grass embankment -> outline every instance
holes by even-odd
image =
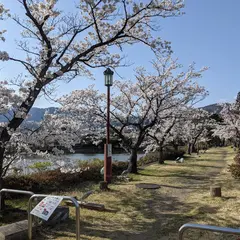
[[[194,155],[190,157],[186,157],[184,164],[178,164],[173,161],[166,161],[165,165],[153,164],[140,171],[138,175],[132,175],[132,181],[125,183],[121,183],[110,185],[111,191],[107,192],[99,192],[97,184],[90,184],[74,189],[69,189],[69,191],[53,193],[58,194],[76,196],[80,197],[85,192],[91,189],[96,189],[95,193],[88,198],[88,201],[104,204],[108,208],[118,209],[117,213],[100,212],[81,209],[81,239],[117,239],[121,240],[126,239],[153,239],[172,240],[177,239],[177,232],[180,226],[185,223],[190,222],[233,227],[238,228],[240,219],[239,215],[240,203],[240,184],[232,178],[230,174],[227,170],[227,165],[231,163],[235,153],[229,148],[217,148],[209,150],[200,156]],[[65,240],[75,239],[75,233],[74,208],[71,208],[71,220],[50,230],[42,230],[37,239],[45,239],[49,238]],[[222,198],[211,198],[209,195],[209,189],[212,184],[222,184]],[[157,190],[144,190],[136,188],[135,184],[140,182],[161,184],[161,188]],[[216,238],[205,234],[197,235],[191,232],[190,234],[194,234],[195,239],[233,239],[229,237],[225,238],[218,235]]]

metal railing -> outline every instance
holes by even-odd
[[[80,201],[81,202],[86,202],[84,200],[88,198],[90,195],[94,193],[94,191],[92,190],[85,193],[85,194],[81,196]]]
[[[184,224],[179,230],[179,240],[183,240],[183,236],[184,232],[188,229],[194,229],[210,231],[212,232],[223,233],[229,234],[238,235],[240,236],[240,229],[236,229],[230,228],[221,227],[206,225],[198,224],[194,224],[188,223],[190,224]]]
[[[21,190],[11,189],[6,189],[4,188],[0,190],[0,211],[3,210],[2,207],[2,193],[13,193],[26,195],[30,195],[30,196],[34,195],[34,193],[30,191]]]
[[[28,203],[28,239],[31,240],[32,240],[32,227],[33,217],[30,213],[32,209],[32,203],[33,199],[38,198],[44,198],[52,195],[37,194],[35,194],[31,196]],[[80,207],[78,202],[75,198],[68,196],[59,196],[63,198],[63,200],[68,200],[72,201],[75,206],[76,210],[76,240],[80,240]]]

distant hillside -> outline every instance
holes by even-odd
[[[58,109],[55,107],[45,108],[41,108],[33,107],[30,111],[30,113],[28,119],[25,121],[29,122],[28,121],[40,122],[43,118],[44,114],[48,111],[49,113],[53,113]],[[211,113],[219,113],[221,111],[222,107],[217,104],[212,104],[203,107],[201,108]],[[6,118],[0,115],[0,122],[6,122]]]
[[[29,115],[29,116],[26,121],[31,121],[40,122],[43,118],[44,114],[48,111],[49,113],[53,113],[58,109],[54,107],[46,108],[40,108],[34,107],[30,110]],[[5,117],[0,115],[0,122],[5,122],[7,121]]]
[[[201,108],[208,112],[214,114],[215,113],[219,114],[222,109],[222,106],[221,106],[217,104],[210,104],[212,105],[208,105]]]
[[[54,107],[46,108],[39,108],[33,107],[30,111],[29,116],[27,120],[28,121],[33,121],[40,122],[43,118],[44,114],[48,111],[51,115],[53,113],[58,109]]]

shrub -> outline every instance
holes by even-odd
[[[237,179],[240,179],[240,165],[238,164],[232,164],[230,165],[229,166],[229,171],[230,171],[232,176]]]
[[[91,167],[92,168],[99,167],[97,168],[102,168],[104,165],[104,161],[100,159],[96,158],[92,158],[94,159],[86,160],[79,160],[78,163],[78,167],[83,168]]]
[[[240,165],[240,152],[235,156],[234,160],[237,165]]]
[[[87,178],[84,180],[89,180],[89,176],[92,175],[88,172],[90,171],[79,173],[62,173],[59,168],[58,170],[53,170],[45,171],[40,173],[40,172],[25,176],[9,176],[4,179],[5,185],[6,188],[19,189],[27,190],[32,191],[36,193],[56,191],[59,190],[63,190],[69,187],[69,186],[73,186],[79,184],[82,180],[83,177]]]
[[[239,179],[240,179],[240,153],[238,153],[235,157],[234,159],[235,163],[234,163],[229,166],[229,170],[234,178]]]
[[[80,164],[82,171],[78,172],[68,173],[64,173],[60,171],[60,169],[44,171],[43,172],[39,172],[24,176],[7,176],[4,180],[6,188],[19,189],[31,191],[38,193],[44,192],[45,193],[53,191],[65,190],[70,186],[75,186],[84,181],[99,181],[103,179],[103,177],[100,173],[100,169],[103,167],[104,163],[102,160],[96,159],[92,159],[94,160],[88,162],[84,161]],[[118,175],[127,168],[127,162],[113,162],[112,167],[112,171],[113,175]]]
[[[157,156],[156,152],[152,153],[152,152],[145,155],[138,160],[138,166],[142,166],[147,164],[152,163],[157,161]]]
[[[47,163],[36,163],[32,165],[32,168],[38,169],[38,172],[29,175],[23,176],[24,175],[18,176],[14,175],[5,177],[4,181],[6,188],[19,189],[25,190],[32,191],[36,193],[47,193],[53,191],[65,190],[70,186],[75,186],[84,181],[99,181],[103,179],[103,177],[100,173],[101,168],[104,166],[104,161],[96,158],[89,161],[83,160],[78,162],[78,167],[82,169],[80,172],[66,173],[61,172],[60,169],[43,171],[43,169],[48,167],[51,165]],[[112,164],[112,174],[116,176],[122,173],[128,166],[128,162],[114,161]],[[150,153],[145,156],[138,161],[138,165],[141,166],[150,163],[158,161],[158,152]],[[167,149],[164,153],[164,159],[173,159],[184,154],[184,152],[182,149],[175,151],[172,149]]]
[[[116,161],[114,161],[112,165],[112,174],[115,175],[120,175],[123,171],[127,169],[128,165],[128,162]]]
[[[100,159],[96,158],[89,160],[79,160],[78,164],[78,168],[79,167],[83,169],[89,168],[93,170],[94,169],[96,169],[98,172],[99,173],[101,169],[104,165],[104,161]],[[122,173],[122,171],[126,170],[127,166],[128,166],[128,162],[118,161],[113,161],[112,164],[112,172],[114,175],[118,175]]]
[[[4,179],[4,184],[5,188],[16,189],[26,190],[29,191],[33,191],[33,189],[35,189],[38,184],[38,182],[36,180],[32,179],[30,175],[26,176],[18,176],[12,175],[14,176],[9,176],[5,178]]]
[[[50,162],[35,162],[34,164],[27,166],[30,168],[38,172],[42,172],[48,170],[48,168],[52,166],[52,163]]]

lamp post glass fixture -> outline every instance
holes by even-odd
[[[104,182],[105,180],[108,184],[109,183],[111,182],[112,172],[112,146],[110,143],[110,87],[112,86],[113,82],[113,76],[114,72],[109,68],[107,68],[104,72],[105,82],[105,86],[107,86],[107,114],[106,133],[106,143],[104,146]]]
[[[104,71],[105,81],[105,86],[109,87],[113,85],[113,76],[114,72],[109,68],[108,68]]]

